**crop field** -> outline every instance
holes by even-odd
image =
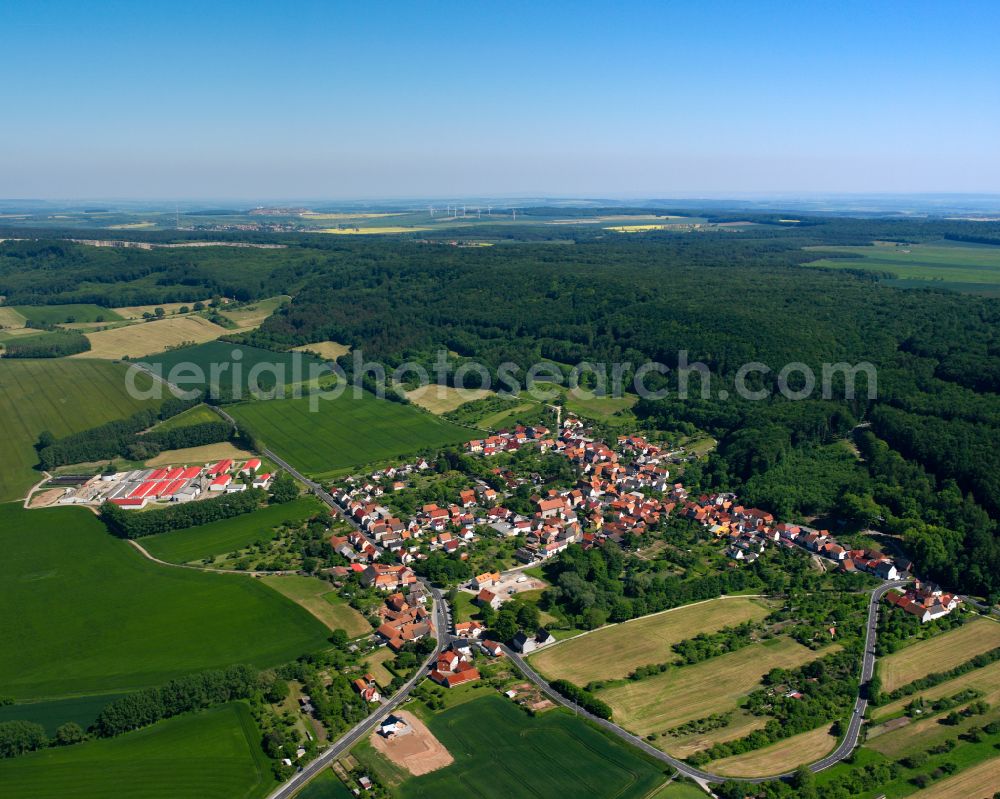
[[[12,759],[0,760],[0,782],[5,796],[38,799],[105,799],[111,796],[121,799],[252,799],[264,796],[274,785],[269,764],[260,749],[257,730],[246,704],[233,703],[197,713],[187,714],[115,738],[95,740],[72,746],[47,749]]]
[[[146,462],[146,466],[155,467],[173,465],[201,465],[227,458],[236,460],[252,458],[252,453],[237,447],[229,442],[219,442],[211,444],[174,450],[165,450]]]
[[[878,660],[877,668],[884,691],[890,692],[932,672],[944,672],[967,661],[978,654],[1000,646],[1000,623],[978,617],[959,628],[903,648]]]
[[[322,358],[329,360],[335,360],[351,351],[351,347],[334,341],[323,341],[310,344],[303,345],[292,348],[292,351],[314,353]]]
[[[92,304],[67,304],[61,305],[13,306],[13,310],[28,320],[41,324],[54,325],[69,323],[88,323],[122,321],[122,317],[113,310]]]
[[[27,320],[24,316],[12,307],[6,306],[0,306],[0,329],[5,328],[12,328],[17,329],[24,328]]]
[[[299,792],[295,795],[295,799],[353,799],[353,794],[334,773],[331,769],[324,769]]]
[[[310,411],[311,398],[244,403],[229,407],[228,411],[261,445],[272,449],[297,467],[314,476],[327,474],[341,468],[393,458],[402,458],[424,449],[431,449],[468,440],[476,436],[475,431],[463,428],[406,405],[379,399],[368,393],[356,400],[349,390],[337,398],[329,400],[319,399],[317,412]]]
[[[222,316],[235,324],[240,331],[250,330],[260,326],[266,318],[272,315],[281,304],[292,299],[287,295],[280,295],[253,302],[243,307],[229,311],[224,309],[220,311]]]
[[[491,392],[484,389],[459,389],[454,387],[435,384],[430,384],[405,393],[407,398],[415,404],[435,414],[444,414],[460,406],[464,403],[489,396]]]
[[[876,719],[886,718],[903,712],[905,706],[919,696],[929,702],[948,696],[954,695],[968,688],[972,688],[986,693],[993,690],[1000,685],[1000,660],[979,669],[974,670],[956,678],[900,699],[895,702],[873,709],[873,714]]]
[[[488,799],[535,799],[539,797],[615,797],[619,799],[637,799],[649,794],[665,780],[661,768],[616,738],[612,738],[567,713],[555,710],[533,719],[511,703],[495,695],[489,695],[455,706],[429,718],[428,727],[456,760],[452,765],[393,786],[393,794],[401,799],[465,795],[473,785],[476,795]]]
[[[113,309],[120,317],[130,320],[138,319],[142,319],[144,313],[151,313],[155,314],[156,308],[162,308],[167,315],[171,315],[178,314],[182,308],[192,309],[195,302],[175,302],[173,303],[167,303],[121,307]],[[206,298],[201,301],[207,304],[210,298]]]
[[[333,591],[330,583],[315,577],[291,575],[261,577],[261,582],[303,607],[331,630],[344,629],[351,638],[371,632],[371,626],[366,619]]]
[[[226,329],[214,324],[199,316],[183,316],[129,325],[85,334],[91,344],[91,350],[72,357],[101,358],[117,360],[127,357],[134,359],[160,353],[186,343],[195,343],[213,340],[226,333]]]
[[[58,438],[127,416],[157,402],[137,400],[129,397],[125,389],[125,368],[119,365],[96,361],[80,361],[60,359],[23,360],[17,359],[0,359],[0,417],[3,421],[3,432],[0,436],[0,502],[22,497],[28,488],[43,478],[33,467],[38,463],[34,446],[40,433],[47,430]],[[140,375],[136,385],[140,388],[149,388],[150,379]]]
[[[897,278],[889,283],[917,288],[937,287],[972,293],[1000,294],[1000,246],[968,244],[958,242],[942,241],[928,244],[898,245],[888,243],[869,246],[818,247],[809,249],[815,252],[820,259],[803,265],[839,269],[863,269],[891,273]],[[853,256],[845,258],[822,258],[823,253],[834,253]]]
[[[162,422],[155,426],[156,431],[161,432],[209,422],[221,421],[221,417],[206,405],[200,404]]]
[[[207,524],[145,537],[139,543],[156,558],[175,563],[189,563],[242,549],[256,542],[271,539],[275,528],[289,521],[297,524],[323,511],[324,506],[312,496],[306,496],[283,504],[269,505],[254,512],[212,522]]]
[[[655,732],[661,733],[686,721],[735,709],[741,697],[759,687],[761,678],[773,668],[793,668],[821,657],[832,649],[813,651],[788,638],[779,638],[746,647],[738,651],[715,657],[701,663],[669,671],[652,677],[599,691],[598,696],[612,707],[615,721],[632,732],[643,736]],[[670,750],[670,737],[661,737],[654,745]]]
[[[838,740],[835,736],[829,734],[829,723],[819,728],[793,736],[766,747],[739,755],[714,761],[711,765],[711,772],[726,776],[763,777],[793,771],[798,765],[811,763],[824,757],[836,747]]]
[[[23,720],[41,724],[50,736],[54,735],[56,730],[61,724],[72,721],[77,723],[85,729],[92,725],[103,708],[112,701],[118,698],[123,694],[99,694],[72,698],[22,703],[0,706],[0,722],[15,720]]]
[[[312,232],[331,234],[349,235],[390,234],[398,234],[420,232],[429,230],[432,228],[422,227],[384,226],[374,226],[362,227],[331,228],[318,229]]]
[[[966,769],[951,777],[945,779],[918,793],[919,799],[970,799],[994,796],[1000,791],[1000,757],[996,757]]]
[[[563,678],[582,686],[594,680],[623,678],[638,666],[675,661],[677,657],[670,647],[674,644],[703,632],[712,632],[750,620],[762,620],[770,611],[765,604],[752,598],[734,597],[697,603],[602,629],[556,645],[531,656],[532,666],[551,679]]]
[[[125,542],[111,536],[91,512],[74,507],[25,511],[19,504],[0,505],[0,637],[5,643],[0,650],[0,686],[17,700],[124,691],[161,683],[181,674],[244,662],[264,669],[287,661],[322,645],[329,631],[307,612],[251,578],[240,575],[216,575],[158,565],[146,559]]]
[[[224,395],[240,392],[239,396],[246,396],[251,373],[257,370],[254,381],[260,389],[269,390],[276,384],[294,385],[309,381],[311,366],[318,367],[324,362],[310,355],[290,352],[276,352],[260,348],[219,341],[211,341],[194,346],[181,348],[143,359],[147,365],[158,368],[162,377],[176,383],[184,390],[205,389],[212,379],[213,367],[217,370],[219,387]]]

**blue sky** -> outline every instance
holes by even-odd
[[[308,199],[525,195],[666,197],[809,192],[1000,192],[1000,3],[992,2],[525,3],[367,2],[112,3],[5,0],[0,15],[0,197]]]

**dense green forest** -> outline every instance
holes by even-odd
[[[1000,500],[1000,301],[936,290],[904,290],[883,284],[879,272],[801,268],[816,256],[803,247],[948,240],[990,242],[1000,238],[1000,224],[926,219],[802,218],[798,225],[778,224],[778,215],[751,215],[752,228],[680,233],[663,230],[635,236],[611,235],[597,226],[543,226],[553,209],[525,209],[526,227],[506,227],[493,247],[462,248],[414,238],[283,236],[284,250],[195,249],[142,251],[80,247],[63,241],[9,242],[0,245],[0,291],[12,303],[93,302],[108,306],[137,302],[189,301],[217,293],[248,299],[288,291],[295,299],[241,341],[276,350],[323,340],[339,341],[391,366],[413,359],[430,366],[439,350],[449,351],[452,368],[472,358],[487,365],[493,379],[502,363],[526,367],[547,359],[564,372],[580,361],[632,364],[623,377],[630,384],[634,368],[651,359],[676,370],[681,353],[708,366],[713,376],[704,399],[698,377],[691,378],[692,399],[644,399],[634,409],[642,424],[668,431],[706,430],[720,442],[706,462],[688,464],[684,480],[695,489],[732,489],[787,519],[829,514],[901,537],[926,575],[975,594],[1000,594]],[[803,362],[820,375],[822,363],[872,363],[877,369],[877,396],[870,400],[863,380],[854,399],[844,397],[840,378],[833,380],[834,400],[788,401],[777,392],[779,369],[790,362]],[[767,390],[764,400],[719,399],[719,390],[731,391],[738,367],[753,360],[772,370],[751,375],[750,388]],[[453,238],[489,236],[489,228],[447,232]],[[677,389],[676,372],[646,385]],[[703,215],[721,221],[730,215],[718,210]]]

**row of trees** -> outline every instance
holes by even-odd
[[[267,498],[267,491],[252,488],[241,492],[227,493],[215,499],[176,504],[160,509],[155,509],[139,513],[123,509],[109,501],[100,507],[100,515],[112,533],[122,538],[134,539],[165,532],[204,524],[253,512],[259,508]]]
[[[64,357],[88,351],[92,348],[89,339],[81,333],[76,331],[54,331],[7,341],[3,346],[3,357],[10,358],[53,358]]]

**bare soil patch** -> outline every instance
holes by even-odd
[[[406,711],[398,711],[394,715],[410,725],[410,732],[404,735],[395,735],[387,739],[376,731],[371,734],[370,741],[375,749],[395,764],[405,769],[414,776],[422,775],[447,766],[454,762],[454,758],[422,722],[412,714]]]

